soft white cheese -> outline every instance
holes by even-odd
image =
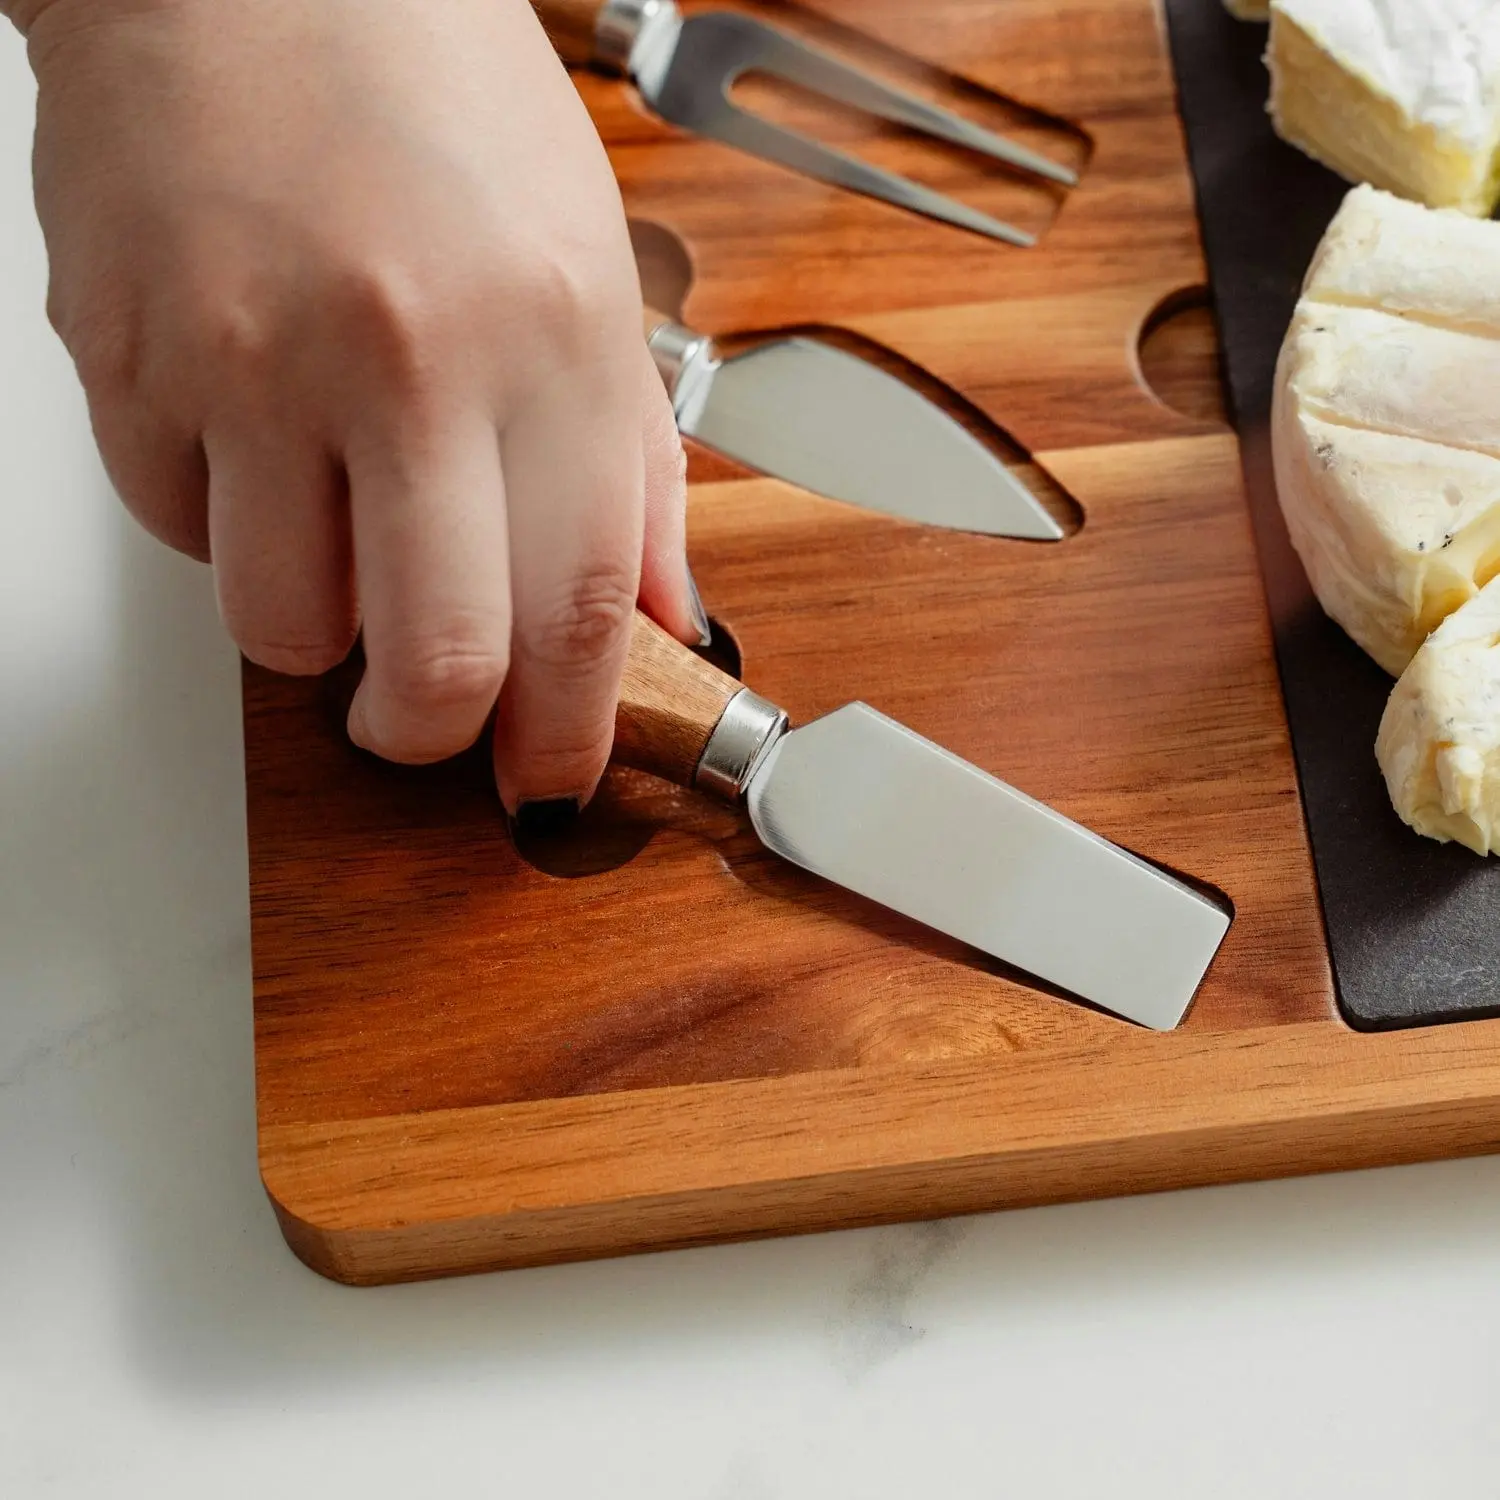
[[[1495,159],[1500,143],[1500,0],[1273,0],[1267,61],[1271,72],[1271,113],[1282,136],[1353,181],[1371,183],[1433,206],[1452,206],[1484,217],[1496,200]]]
[[[1500,847],[1500,582],[1498,578],[1441,624],[1419,650],[1395,686],[1383,715],[1375,751],[1396,811],[1418,832],[1439,840],[1460,842],[1482,855]]]
[[[1278,363],[1272,417],[1272,442],[1280,503],[1294,544],[1324,609],[1389,672],[1400,673],[1430,631],[1500,571],[1500,226],[1423,208],[1363,186],[1349,193],[1313,261]]]

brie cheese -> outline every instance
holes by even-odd
[[[1272,416],[1272,441],[1279,500],[1295,546],[1324,609],[1388,671],[1399,674],[1431,630],[1500,571],[1500,225],[1422,208],[1366,186],[1351,190],[1313,260],[1278,362]]]
[[[1494,0],[1272,0],[1268,63],[1271,73],[1271,111],[1278,134],[1352,181],[1371,183],[1433,206],[1452,206],[1482,217],[1492,212],[1497,196],[1495,159],[1500,142],[1500,5]]]
[[[1500,847],[1500,580],[1494,581],[1440,625],[1419,650],[1395,686],[1383,715],[1375,751],[1396,811],[1418,832],[1439,840],[1460,842],[1481,855]]]

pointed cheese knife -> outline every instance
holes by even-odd
[[[1178,1024],[1229,926],[1229,916],[1206,897],[868,707],[855,702],[793,730],[784,712],[695,655],[637,613],[617,716],[614,759],[731,802],[745,800],[754,830],[768,849],[805,869],[981,950],[1131,1021],[1163,1031]]]
[[[706,446],[761,471],[825,496],[925,524],[998,536],[1047,541],[1061,540],[1064,531],[1041,504],[989,449],[930,400],[873,364],[807,336],[777,338],[722,360],[710,340],[648,307],[645,312],[646,341],[669,392],[680,430]]]

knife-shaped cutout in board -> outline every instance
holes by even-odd
[[[628,76],[649,109],[677,128],[720,142],[820,182],[1015,246],[1028,247],[1036,242],[1035,233],[838,148],[742,103],[737,85],[742,79],[768,77],[822,103],[855,111],[923,138],[957,147],[1011,174],[1039,181],[1058,193],[1078,183],[1075,167],[888,81],[824,49],[739,10],[695,10],[685,17],[671,0],[533,0],[533,5],[560,56],[567,64]]]
[[[793,728],[782,711],[636,615],[616,723],[614,761],[745,808],[757,836],[770,851],[820,877],[960,941],[1116,1015],[1154,1029],[1171,1029],[1182,1019],[1231,922],[1230,914],[1208,896],[1014,789],[861,702]]]
[[[1048,542],[1062,540],[1068,531],[1000,455],[926,395],[873,362],[821,338],[805,334],[773,337],[722,355],[712,339],[647,306],[643,317],[648,345],[669,394],[680,431],[706,447],[752,468],[826,497],[923,524],[993,536]]]
[[[695,278],[693,259],[680,234],[656,220],[631,217],[628,228],[646,307],[645,328],[685,435],[699,446],[689,451],[689,478],[698,480],[738,477],[740,470],[755,470],[848,503],[930,525],[950,525],[945,513],[955,513],[959,527],[981,534],[1051,540],[1073,535],[1083,524],[1083,509],[1055,478],[1035,463],[1025,449],[966,397],[895,351],[845,329],[803,328],[757,339],[734,337],[719,349],[663,309],[682,309]],[[797,375],[793,389],[768,411],[744,404],[737,387],[748,385],[752,397],[789,364]],[[956,471],[973,477],[978,494],[960,494],[955,502],[935,493],[936,476]],[[896,420],[888,426],[865,416],[856,392],[867,385],[879,390],[881,413],[896,407]],[[679,366],[687,350],[698,363],[695,378],[685,382]],[[794,357],[777,346],[793,343],[817,346]],[[695,421],[688,391],[699,409],[709,407],[709,422]],[[774,422],[780,406],[795,408],[784,428]],[[815,471],[805,456],[813,435]],[[978,512],[976,524],[964,525],[964,513]],[[990,507],[980,497],[991,492],[998,498]],[[714,433],[735,440],[714,444]],[[937,468],[928,461],[935,448]]]

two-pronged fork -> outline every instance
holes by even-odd
[[[903,92],[768,25],[736,12],[699,12],[685,18],[669,0],[536,0],[535,7],[564,61],[629,75],[647,104],[670,123],[778,163],[806,175],[1019,246],[1033,245],[1034,236],[937,192],[749,112],[733,102],[729,92],[737,79],[751,72],[773,75],[812,93],[909,128],[980,152],[1021,171],[1070,187],[1078,181],[1075,172],[944,109]]]

